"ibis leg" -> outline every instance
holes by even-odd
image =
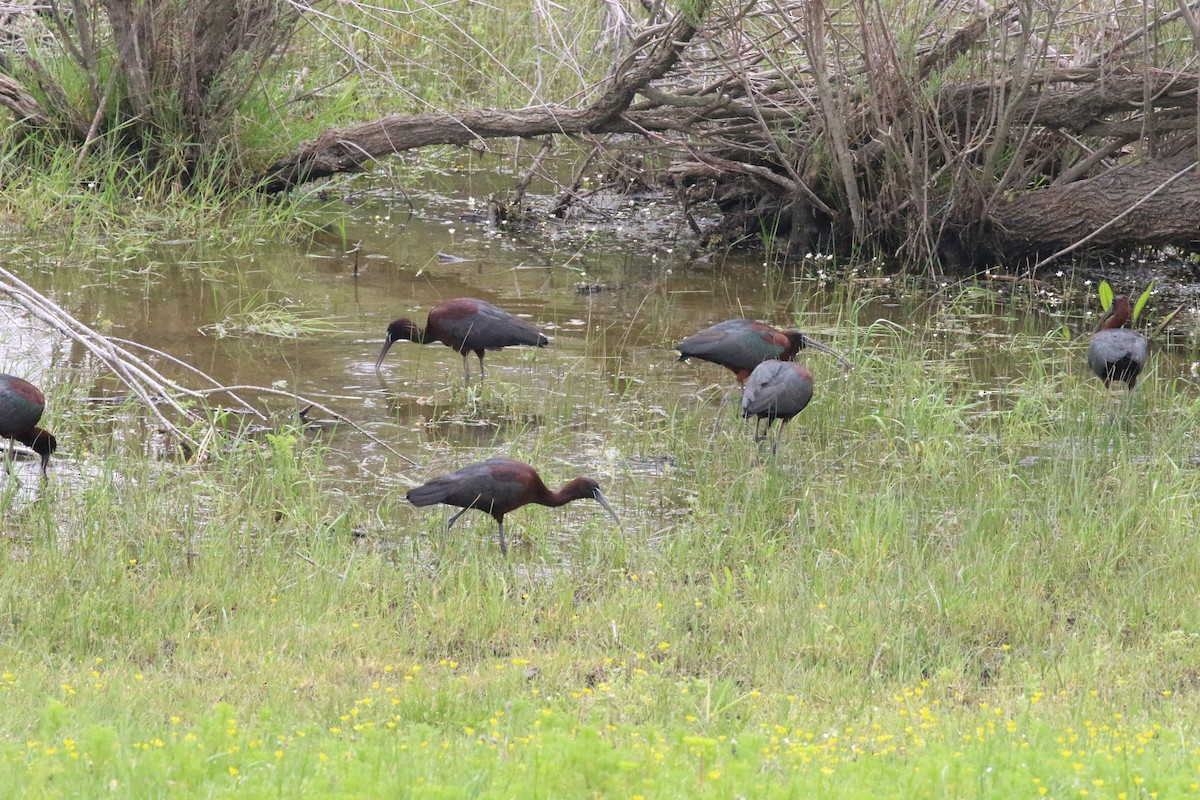
[[[448,532],[455,523],[470,507],[464,507],[450,518],[446,529]]]
[[[7,445],[4,455],[5,474],[12,475],[12,462],[13,456],[14,440],[9,439]]]
[[[502,520],[498,521],[499,531],[499,543],[501,554],[506,557],[507,553],[507,545],[504,533],[504,524]]]
[[[450,530],[456,522],[469,508],[462,508],[461,510],[452,515],[442,533],[439,551],[445,554],[448,536]]]
[[[715,434],[720,432],[723,422],[723,412],[726,405],[728,405],[730,398],[733,392],[733,388],[724,393],[718,408],[716,421],[711,431]]]

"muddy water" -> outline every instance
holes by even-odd
[[[581,467],[603,444],[579,398],[606,392],[622,395],[651,382],[660,396],[699,397],[714,404],[731,377],[716,366],[676,364],[672,344],[705,325],[740,315],[800,327],[836,347],[849,340],[848,327],[886,318],[903,325],[940,325],[956,336],[964,325],[981,335],[967,358],[967,382],[986,390],[1020,372],[1012,356],[994,344],[1017,328],[1037,334],[1058,324],[1049,314],[1043,319],[988,319],[943,312],[930,316],[927,297],[888,298],[862,306],[855,321],[834,317],[831,285],[820,279],[820,262],[809,262],[798,274],[765,274],[760,256],[734,253],[694,258],[683,222],[667,213],[647,227],[642,212],[613,205],[613,223],[598,229],[550,229],[516,236],[489,229],[471,196],[487,188],[466,182],[449,183],[419,196],[376,196],[360,204],[349,221],[296,243],[247,244],[234,256],[205,252],[190,242],[161,243],[107,268],[60,261],[34,269],[32,281],[87,323],[111,335],[132,339],[185,360],[226,384],[276,385],[320,400],[436,472],[502,451],[522,452],[522,437],[546,424],[565,425],[578,433],[562,461]],[[389,321],[407,315],[423,325],[427,310],[437,302],[461,296],[484,298],[537,324],[553,341],[547,349],[513,348],[487,356],[490,395],[462,389],[462,360],[450,348],[399,342],[389,353],[379,376],[373,368]],[[56,337],[18,326],[5,341],[3,370],[29,374],[78,374],[90,395],[120,394],[119,384],[91,377],[85,354]],[[351,431],[340,429],[332,435],[333,468],[364,493],[382,496],[427,473],[406,468],[391,454]],[[249,313],[272,303],[333,325],[332,329],[293,340],[248,331]],[[289,402],[264,399],[264,405],[277,414],[295,413]],[[866,273],[861,280],[886,286],[882,278]],[[557,480],[571,471],[564,466],[550,470]],[[548,404],[558,410],[552,423],[544,413]]]

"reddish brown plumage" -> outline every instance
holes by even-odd
[[[847,369],[850,365],[841,355],[798,330],[778,330],[764,323],[745,319],[735,319],[715,324],[688,337],[676,346],[682,360],[696,358],[723,366],[733,371],[739,384],[744,383],[756,366],[768,360],[792,361],[801,349],[809,347],[833,356]]]
[[[576,478],[555,492],[546,486],[535,469],[526,463],[506,458],[493,458],[472,464],[448,475],[437,478],[408,492],[406,497],[414,506],[426,506],[441,503],[464,509],[451,517],[447,529],[468,509],[477,509],[491,515],[499,525],[500,547],[502,554],[506,554],[507,546],[504,536],[504,515],[532,502],[554,508],[579,499],[591,498],[597,500],[619,523],[619,519],[605,500],[596,481],[587,477]]]
[[[47,471],[50,457],[57,447],[56,439],[52,434],[37,426],[45,407],[45,398],[41,390],[24,379],[0,373],[0,437],[9,439],[17,441],[31,448],[40,456],[43,474]]]
[[[468,353],[474,352],[479,359],[481,374],[485,378],[484,355],[486,350],[498,350],[510,346],[526,346],[543,347],[549,344],[549,340],[530,324],[488,302],[472,298],[458,298],[440,303],[430,310],[425,329],[420,329],[411,319],[399,318],[389,325],[383,347],[374,366],[378,372],[390,347],[398,340],[408,340],[421,344],[440,342],[453,349],[463,357],[465,377],[469,381]]]

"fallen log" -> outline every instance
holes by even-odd
[[[435,144],[467,145],[491,138],[528,137],[553,134],[630,132],[677,129],[680,121],[655,112],[624,116],[638,92],[673,68],[698,28],[689,15],[677,15],[670,23],[648,30],[635,41],[630,55],[613,71],[596,100],[583,108],[549,105],[511,110],[485,109],[457,113],[434,113],[410,116],[391,116],[344,128],[332,129],[301,145],[295,152],[270,164],[255,184],[269,194],[286,191],[303,183],[341,173],[362,171],[364,163],[389,155]]]
[[[657,147],[670,164],[663,174],[684,204],[713,201],[724,215],[716,229],[697,233],[705,241],[769,237],[791,253],[872,251],[908,265],[938,258],[945,267],[975,268],[1035,261],[1085,248],[1114,254],[1139,246],[1193,246],[1200,238],[1200,187],[1196,173],[1182,168],[1197,157],[1199,73],[1191,62],[1096,58],[1057,52],[1049,40],[1080,42],[1055,30],[1052,14],[1041,27],[1016,3],[963,14],[944,10],[953,27],[934,27],[935,42],[900,57],[901,38],[862,7],[778,0],[769,5],[713,3],[703,24],[683,14],[642,31],[589,103],[392,116],[326,132],[273,163],[257,179],[262,192],[283,192],[315,179],[362,170],[375,159],[432,144],[475,146],[490,138],[635,134],[611,146]],[[1181,25],[1183,11],[1121,18],[1141,27],[1101,43],[1111,54],[1146,31]],[[860,14],[861,42],[848,37],[847,14]],[[963,69],[962,62],[981,59],[989,66]]]
[[[1142,246],[1194,246],[1200,243],[1200,173],[1194,160],[1190,164],[1146,163],[1125,165],[1089,179],[1028,192],[996,204],[987,214],[995,231],[995,247],[1010,260],[1025,261],[1059,256],[1079,247],[1104,250],[1122,248],[1134,242]]]

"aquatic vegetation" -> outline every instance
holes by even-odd
[[[255,295],[244,301],[239,301],[235,307],[226,307],[222,320],[203,327],[200,331],[218,338],[252,335],[284,339],[294,339],[336,332],[338,328],[333,321],[320,318],[290,303],[271,301],[260,295]]]

